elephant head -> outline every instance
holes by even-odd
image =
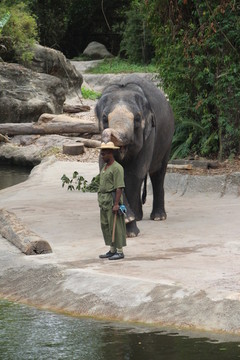
[[[132,83],[128,83],[124,85],[120,84],[112,85],[106,88],[98,102],[96,108],[96,114],[99,121],[99,127],[102,134],[102,141],[105,142],[112,141],[115,145],[120,146],[119,156],[121,161],[126,161],[130,158],[134,158],[141,150],[144,144],[148,138],[154,126],[154,115],[150,107],[150,105],[142,89],[139,85]]]

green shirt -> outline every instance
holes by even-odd
[[[113,207],[113,199],[112,192],[118,188],[123,188],[125,187],[124,178],[124,172],[123,168],[118,162],[114,161],[114,163],[105,170],[104,171],[104,166],[102,169],[100,173],[100,183],[98,193],[98,199],[99,205],[103,210],[107,210]],[[120,201],[122,204],[122,195]]]

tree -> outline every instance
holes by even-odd
[[[150,30],[148,26],[146,14],[146,6],[144,2],[140,0],[133,0],[131,4],[131,8],[126,13],[126,23],[124,27],[122,39],[120,47],[121,53],[124,53],[130,61],[135,62],[149,63],[154,55],[152,38]]]
[[[240,79],[238,75],[240,71],[239,55],[240,51],[240,8],[235,0],[214,0],[210,1],[188,0],[154,0],[150,1],[144,0],[147,5],[148,18],[152,29],[159,67],[160,76],[163,82],[164,89],[168,94],[175,113],[176,123],[176,129],[173,146],[176,155],[185,156],[189,154],[199,153],[203,155],[216,154],[220,158],[240,153],[239,141],[240,133]]]

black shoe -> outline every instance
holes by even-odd
[[[113,252],[109,251],[105,254],[101,255],[99,255],[99,258],[109,258],[116,254],[117,253],[111,253]]]
[[[116,252],[115,254],[110,257],[109,256],[109,260],[116,260],[123,259],[124,258],[124,254],[122,253],[120,253]]]

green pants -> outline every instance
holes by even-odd
[[[126,228],[124,215],[117,215],[115,231],[115,239],[113,244],[112,242],[112,238],[113,224],[114,214],[111,209],[107,210],[100,209],[100,217],[101,227],[104,239],[106,245],[113,246],[120,249],[121,248],[125,246],[126,246]]]

